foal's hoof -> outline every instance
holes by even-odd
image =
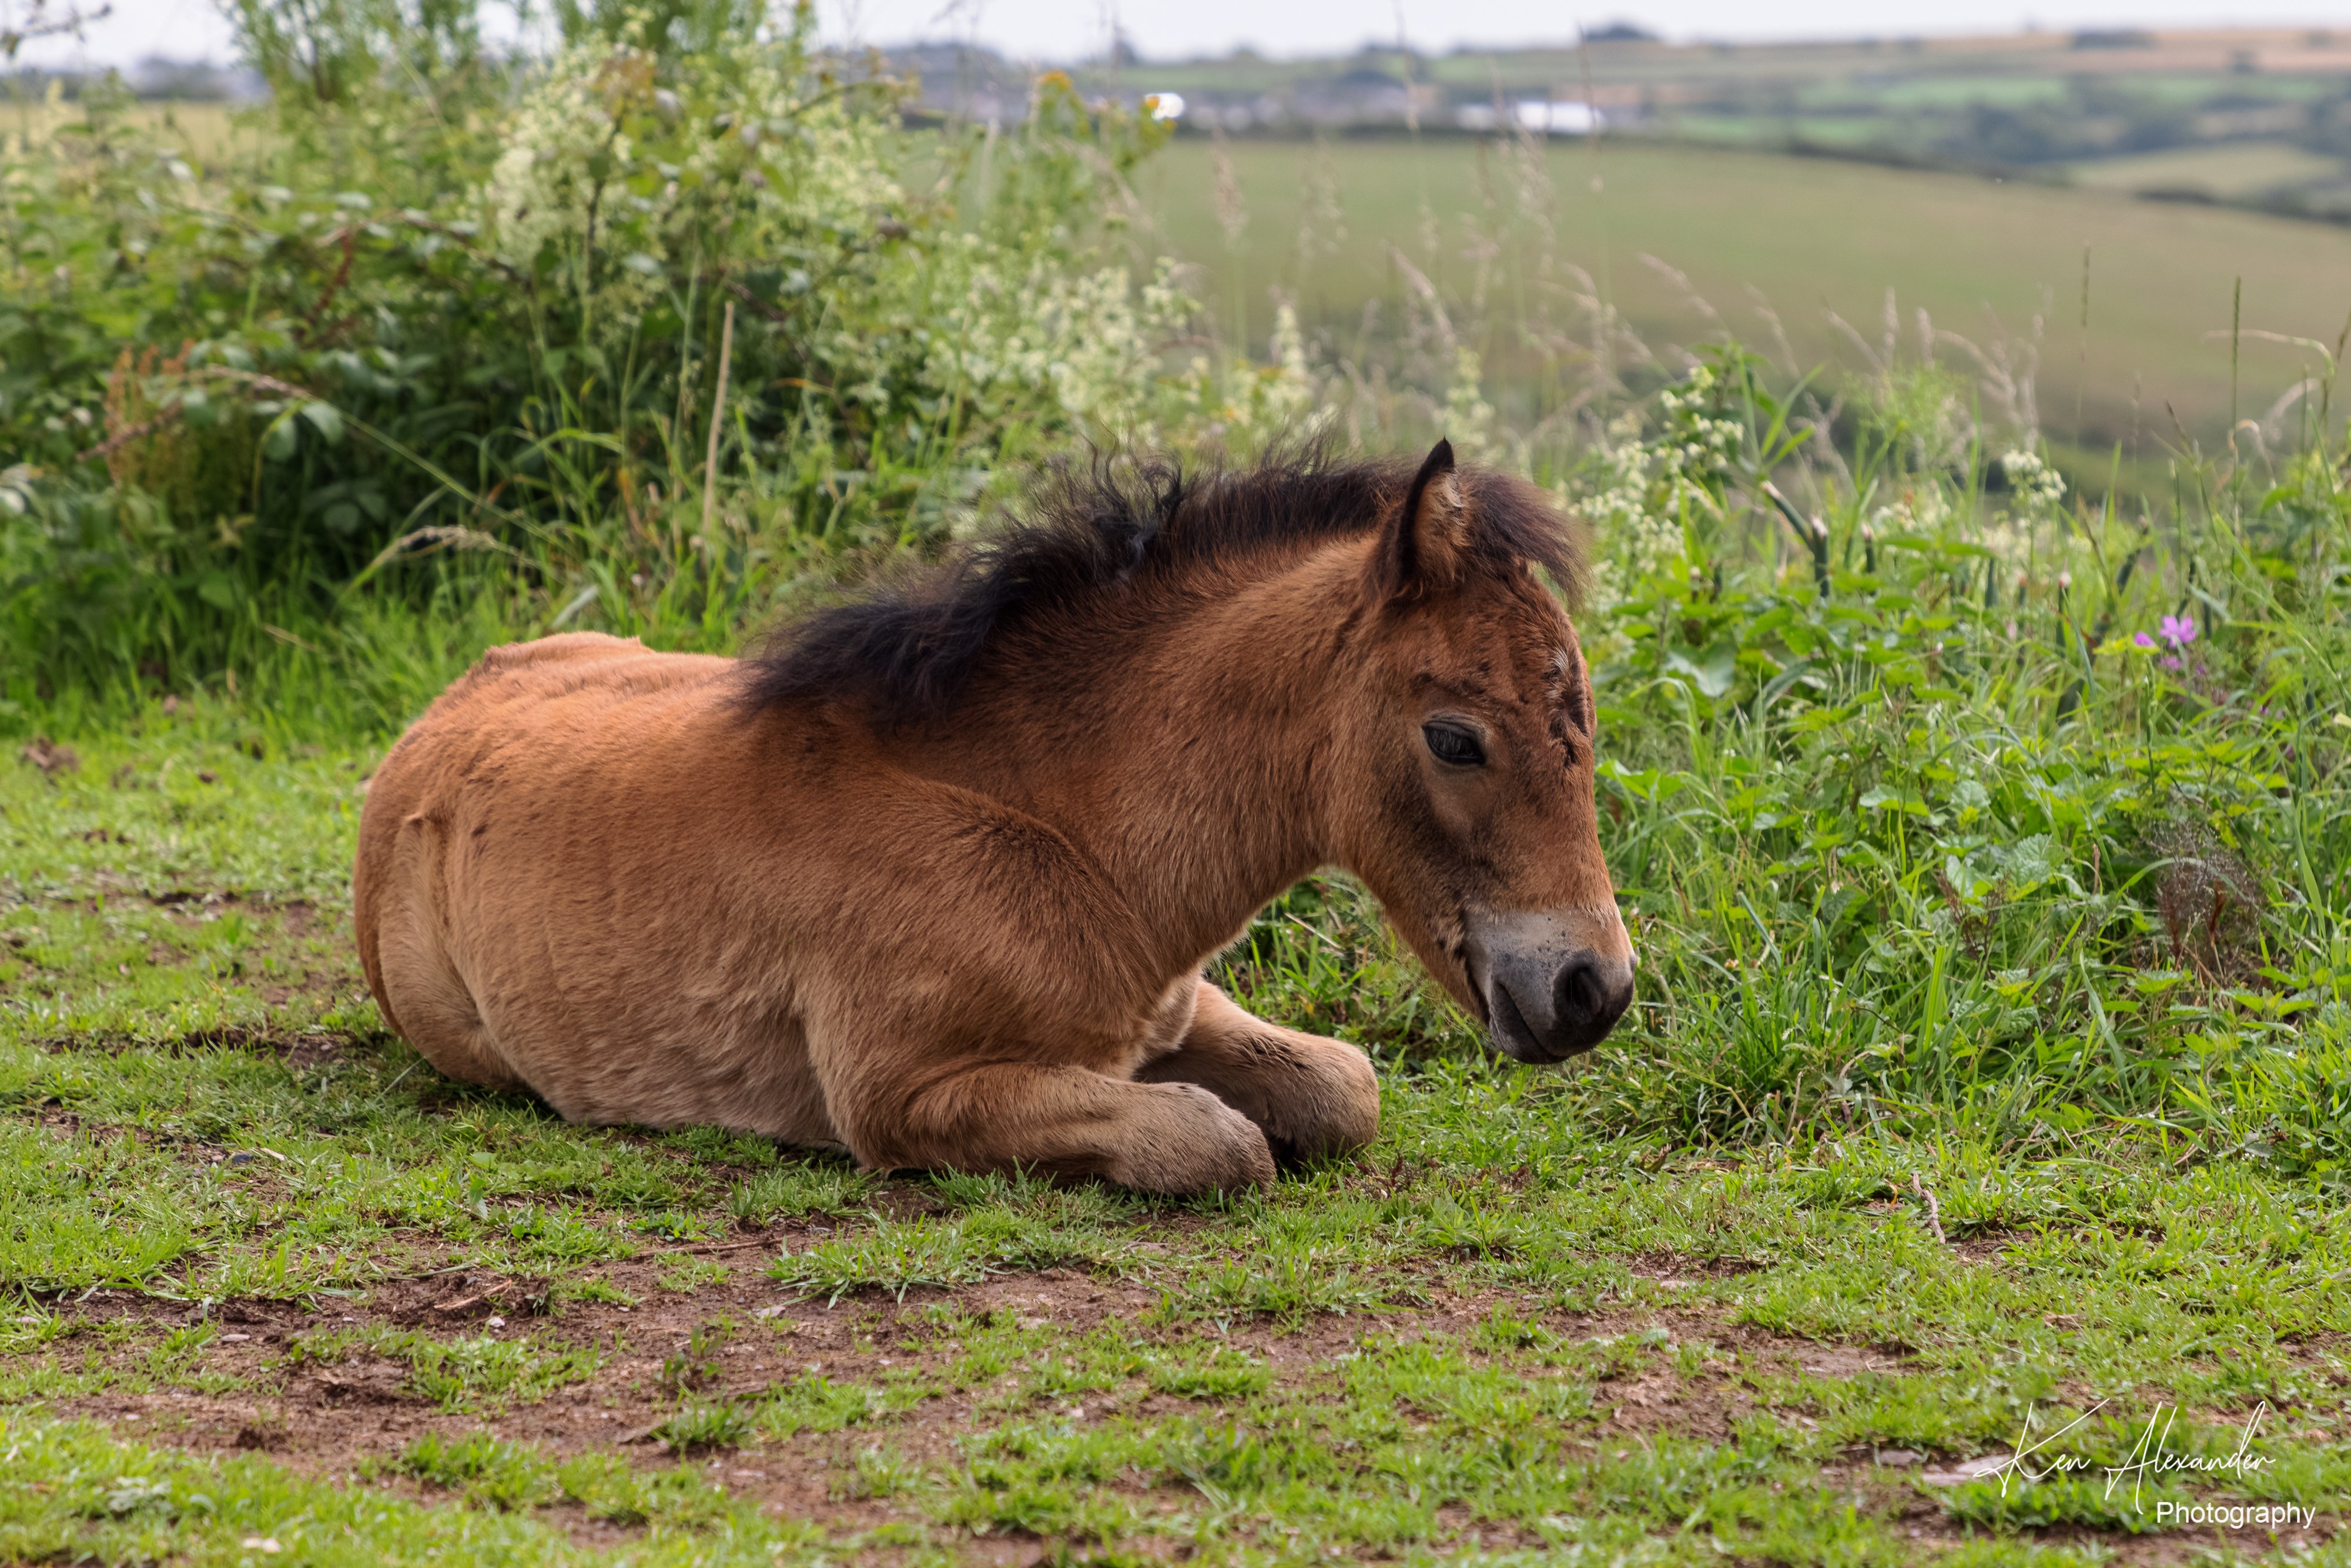
[[[1373,1065],[1360,1051],[1338,1042],[1311,1036],[1295,1036],[1300,1070],[1282,1087],[1284,1092],[1270,1098],[1261,1127],[1280,1164],[1285,1166],[1348,1153],[1376,1141],[1380,1113],[1380,1091]]]
[[[1106,1174],[1113,1182],[1137,1190],[1176,1196],[1270,1187],[1277,1172],[1265,1133],[1250,1120],[1206,1090],[1187,1083],[1152,1085],[1153,1093],[1166,1096],[1164,1113],[1155,1117],[1146,1136],[1126,1148]]]

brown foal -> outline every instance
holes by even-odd
[[[1360,1051],[1256,1019],[1201,976],[1268,900],[1320,866],[1360,876],[1433,974],[1520,1061],[1554,1061],[1599,1041],[1631,999],[1634,957],[1595,833],[1593,697],[1563,601],[1581,578],[1579,536],[1538,489],[1499,474],[1458,468],[1442,442],[1421,466],[1284,458],[1195,483],[1158,466],[1066,476],[1031,500],[1029,522],[791,629],[751,660],[653,653],[633,640],[575,633],[494,650],[415,723],[378,770],[364,809],[353,894],[364,969],[389,1025],[453,1077],[534,1092],[568,1119],[649,1124],[717,1124],[799,1145],[843,1146],[866,1166],[1042,1171],[1176,1194],[1269,1183],[1278,1163],[1361,1146],[1376,1135],[1379,1089]]]

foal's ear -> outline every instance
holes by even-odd
[[[1456,476],[1454,455],[1448,440],[1440,439],[1433,447],[1410,485],[1401,508],[1385,525],[1379,552],[1380,585],[1391,595],[1408,595],[1448,585],[1456,580],[1470,541],[1470,517],[1467,498]]]

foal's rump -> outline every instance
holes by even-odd
[[[580,633],[493,651],[415,724],[377,771],[363,812],[354,887],[356,931],[368,979],[389,1025],[448,1075],[493,1086],[531,1088],[569,1119],[653,1123],[714,1119],[820,1142],[828,1134],[812,1082],[792,1068],[791,1019],[776,1016],[776,973],[757,936],[773,926],[743,904],[764,896],[746,860],[760,803],[741,725],[730,721],[726,659],[653,653],[632,640]],[[768,820],[762,838],[773,846],[779,824]]]

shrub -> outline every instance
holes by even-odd
[[[256,57],[280,60],[277,106],[255,147],[206,165],[102,91],[86,98],[86,120],[14,161],[0,191],[0,237],[11,282],[0,298],[0,445],[23,458],[1,484],[0,614],[22,700],[75,684],[201,681],[316,637],[340,596],[357,585],[421,604],[454,580],[519,579],[527,612],[635,631],[648,616],[720,644],[816,551],[935,538],[976,514],[1008,465],[1079,434],[1131,428],[1148,414],[1158,349],[1191,308],[1163,275],[1139,289],[1109,243],[1124,172],[1164,132],[1046,76],[1026,124],[1011,137],[900,131],[894,85],[813,55],[806,8],[783,26],[664,26],[653,11],[576,16],[553,59],[505,72],[413,31],[334,46],[423,53],[429,91],[381,86],[348,61],[323,88],[264,34],[279,12],[256,1],[243,12]]]

